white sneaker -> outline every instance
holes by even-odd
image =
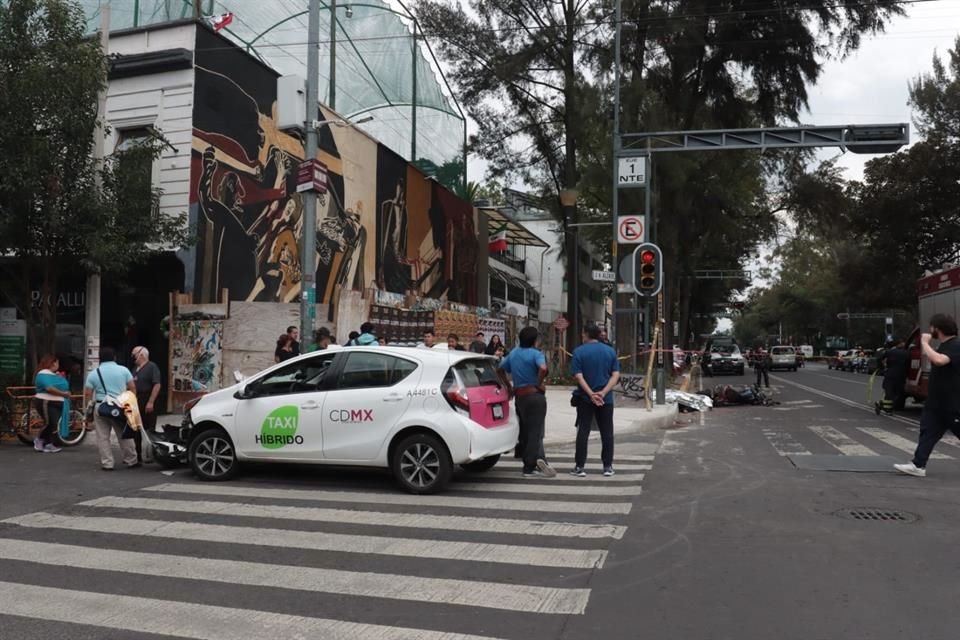
[[[605,468],[602,475],[606,477],[611,477],[615,475],[615,471],[612,467],[609,467]]]
[[[541,472],[544,477],[549,478],[554,478],[557,474],[556,470],[546,461],[543,459],[538,459],[536,463],[537,469]]]
[[[61,449],[52,444],[46,444],[42,450],[45,453],[56,453],[61,451]]]
[[[44,451],[44,442],[39,438],[35,438],[33,442],[34,450],[40,452]]]
[[[911,462],[906,464],[895,464],[893,465],[897,472],[918,477],[926,477],[926,472],[925,468],[916,467],[914,463]]]

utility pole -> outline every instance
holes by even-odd
[[[330,58],[329,77],[329,99],[328,103],[331,109],[336,110],[336,28],[337,24],[336,20],[337,0],[329,0],[328,4],[330,13],[330,45],[329,54]],[[319,54],[318,50],[319,30],[319,4],[311,0],[310,13],[312,20],[315,12],[317,21],[316,38],[311,37],[307,39],[312,43],[313,51],[312,55],[317,56],[316,68],[314,72],[313,81],[316,87],[316,76],[319,72]],[[316,110],[317,99],[313,104],[312,111],[308,111],[308,114]],[[308,55],[308,76],[310,75],[309,68],[310,57]],[[314,4],[318,4],[314,11]]]
[[[302,230],[301,261],[302,278],[300,304],[300,339],[303,344],[308,344],[312,341],[315,324],[316,308],[316,264],[317,192],[313,190],[303,192],[303,203],[304,209]],[[306,94],[306,118],[305,127],[306,137],[305,160],[310,161],[317,157],[318,150],[318,137],[316,116],[318,112],[319,51],[318,46],[320,26],[320,0],[310,0],[309,4]],[[331,56],[331,108],[335,98],[333,71],[336,63]],[[335,2],[331,2],[331,32],[335,32]],[[334,46],[331,41],[331,51]]]
[[[614,100],[613,125],[613,149],[611,173],[612,177],[612,219],[611,252],[613,260],[613,268],[615,272],[619,271],[618,231],[619,201],[619,194],[617,164],[621,144],[620,137],[620,126],[621,42],[622,0],[616,0],[615,17]],[[613,296],[613,319],[609,332],[610,342],[616,345],[617,333],[617,303],[619,292],[615,281]],[[636,370],[636,329],[634,329],[633,344],[631,349],[633,369]],[[633,325],[637,327],[636,316]]]
[[[101,305],[101,276],[98,265],[94,265],[87,277],[85,300],[85,344],[84,377],[98,366],[100,362]],[[98,94],[97,115],[97,125],[95,133],[93,154],[96,166],[95,178],[97,190],[101,190],[105,155],[105,139],[106,131],[108,78],[105,77],[103,86]],[[100,7],[100,44],[105,61],[109,59],[110,3],[103,3]]]

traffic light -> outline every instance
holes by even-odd
[[[634,253],[634,288],[640,295],[649,296],[657,295],[662,289],[663,272],[662,253],[659,247],[652,243],[643,243],[637,247]]]

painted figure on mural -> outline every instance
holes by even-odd
[[[411,268],[407,256],[407,218],[406,189],[403,181],[398,181],[392,198],[381,203],[381,217],[379,224],[381,225],[383,240],[379,279],[381,287],[388,291],[401,292],[409,290],[412,285]]]
[[[258,238],[243,224],[244,212],[243,205],[245,192],[239,176],[233,171],[224,172],[215,191],[214,178],[218,168],[215,148],[209,147],[203,152],[203,168],[198,187],[198,201],[203,215],[213,228],[212,243],[215,292],[225,289],[238,293],[251,291],[258,276],[256,253]]]

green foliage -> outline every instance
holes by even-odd
[[[52,348],[56,317],[53,305],[62,275],[82,269],[121,272],[154,251],[181,247],[189,240],[185,217],[158,214],[159,191],[152,187],[152,166],[165,144],[159,135],[141,141],[125,151],[107,158],[102,167],[93,157],[96,136],[105,134],[98,128],[98,94],[106,83],[106,65],[98,40],[85,35],[85,18],[79,6],[66,0],[10,0],[0,5],[0,150],[0,252],[15,259],[3,263],[0,287],[28,319],[34,350]],[[38,308],[30,304],[30,292],[39,280],[42,297]]]

